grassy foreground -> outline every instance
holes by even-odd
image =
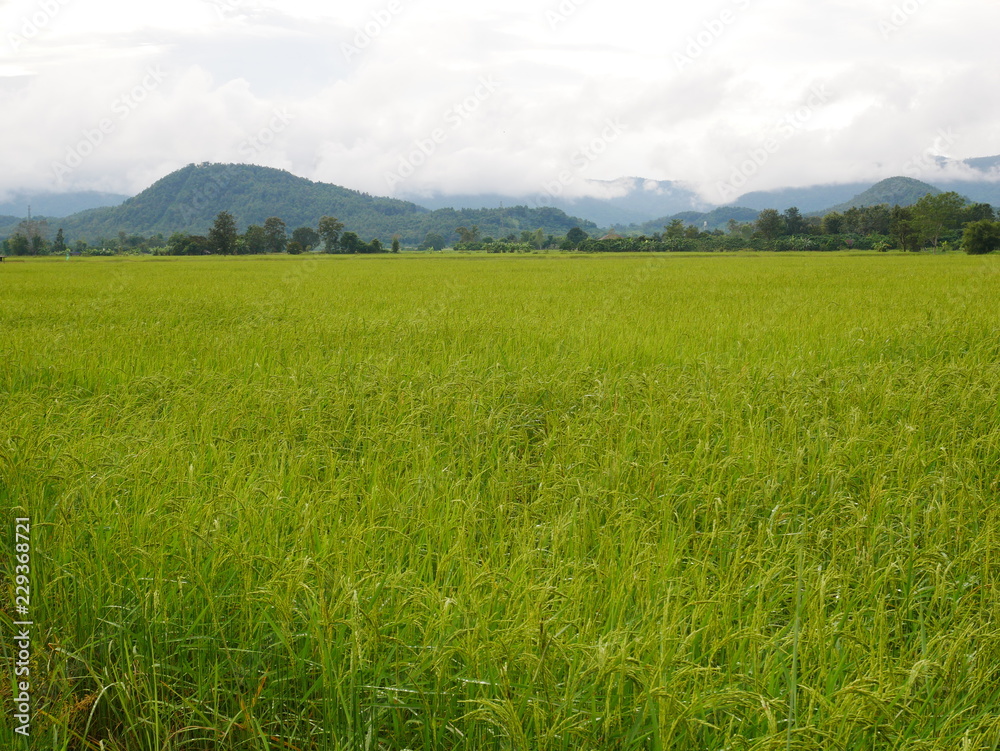
[[[1000,738],[1000,257],[811,254],[695,257],[421,257],[34,261],[0,266],[0,509],[3,519],[0,747],[121,751],[338,749],[719,749],[998,749]],[[28,745],[12,734],[13,520],[33,518],[34,697],[37,711]]]

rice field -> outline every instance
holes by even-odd
[[[430,256],[32,260],[0,266],[0,503],[5,551],[13,550],[14,517],[32,518],[33,718],[30,740],[12,733],[14,559],[2,556],[0,747],[52,751],[478,750],[997,750],[1000,732],[1000,258],[951,255],[842,254]]]

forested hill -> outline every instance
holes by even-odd
[[[411,217],[428,212],[414,204],[391,199],[377,198],[331,184],[315,183],[282,170],[242,164],[193,164],[163,177],[147,189],[117,207],[88,210],[64,219],[63,225],[68,235],[90,239],[103,236],[112,237],[120,232],[145,234],[182,232],[200,234],[206,233],[220,211],[230,211],[242,229],[251,224],[263,224],[268,217],[279,216],[290,228],[305,225],[315,226],[321,216],[336,216],[362,232],[396,218]]]
[[[813,213],[818,216],[833,212],[843,212],[853,208],[861,208],[875,206],[884,204],[890,206],[911,206],[926,195],[937,195],[943,192],[938,188],[913,178],[898,176],[880,181],[867,190],[857,195],[847,202],[834,206],[823,211]]]
[[[459,225],[478,225],[481,236],[500,237],[540,228],[547,234],[561,236],[577,225],[589,232],[598,229],[592,223],[570,217],[558,209],[517,207],[501,209],[431,211],[407,201],[378,197],[326,183],[314,182],[277,169],[241,164],[205,164],[189,166],[170,174],[120,206],[80,212],[59,222],[70,240],[92,240],[115,237],[120,233],[150,235],[180,233],[205,234],[220,211],[232,212],[241,231],[251,224],[263,224],[268,217],[280,217],[290,230],[301,226],[316,227],[322,216],[334,216],[364,239],[378,238],[386,241],[399,234],[405,243],[419,243],[430,231],[451,238]]]

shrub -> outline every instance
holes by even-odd
[[[987,220],[980,220],[966,225],[962,238],[962,248],[966,253],[977,255],[990,253],[1000,248],[1000,222],[994,222]]]

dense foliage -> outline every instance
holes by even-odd
[[[989,204],[970,203],[953,192],[927,194],[909,207],[881,205],[848,208],[843,212],[831,212],[821,217],[803,216],[793,207],[781,213],[771,208],[761,211],[754,222],[742,223],[730,220],[727,233],[702,231],[677,219],[672,220],[659,234],[585,240],[576,246],[581,250],[595,252],[644,252],[749,250],[772,251],[827,251],[845,249],[885,251],[894,248],[913,251],[926,247],[955,247],[961,244],[968,252],[983,253],[993,249],[992,241],[978,239],[990,236],[987,228],[995,219],[995,211]],[[963,241],[963,230],[975,224],[969,241]]]

